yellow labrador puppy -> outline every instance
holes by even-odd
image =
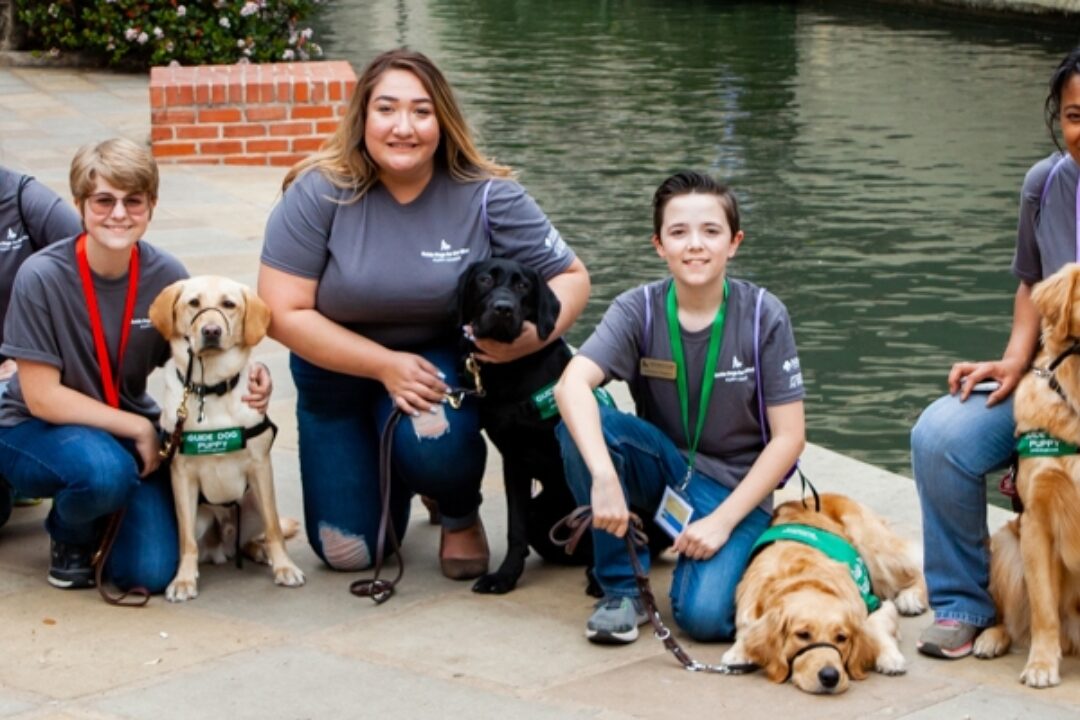
[[[171,468],[172,481],[179,531],[180,561],[177,574],[166,590],[167,599],[175,602],[196,598],[199,555],[197,531],[200,494],[214,505],[242,500],[248,488],[252,491],[265,535],[265,548],[277,585],[300,586],[306,578],[287,555],[276,506],[270,452],[275,430],[265,416],[241,400],[246,391],[251,349],[264,337],[270,321],[270,310],[250,289],[230,279],[214,276],[201,276],[175,282],[160,293],[149,310],[150,321],[171,344],[171,358],[165,366],[165,387],[161,424],[166,433],[173,437],[181,409],[186,411]]]

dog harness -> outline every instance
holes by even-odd
[[[873,612],[881,606],[881,600],[872,593],[869,570],[856,549],[844,538],[834,533],[807,525],[794,523],[771,526],[760,536],[751,549],[751,558],[763,548],[777,541],[793,541],[815,548],[831,559],[846,566],[869,612]]]
[[[186,431],[181,433],[179,453],[185,455],[216,455],[234,452],[244,449],[248,440],[258,436],[270,429],[276,438],[278,427],[265,416],[261,422],[250,428],[235,427],[216,430]]]
[[[539,413],[541,420],[545,420],[560,415],[554,396],[554,388],[557,382],[552,382],[531,395],[528,404]],[[605,388],[597,387],[592,391],[599,405],[614,408],[616,404],[612,396]]]
[[[1061,457],[1080,453],[1080,446],[1053,436],[1042,429],[1021,434],[1017,441],[1016,450],[1020,458]]]

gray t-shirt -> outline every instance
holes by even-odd
[[[491,236],[483,224],[482,209],[486,182],[457,182],[438,169],[422,194],[410,203],[401,204],[378,182],[357,203],[342,203],[353,193],[334,187],[320,171],[309,171],[292,183],[269,217],[261,260],[266,265],[290,274],[318,280],[316,309],[328,318],[386,346],[397,349],[431,342],[457,335],[454,298],[459,278],[468,264],[494,256],[518,260],[549,278],[567,269],[575,256],[531,197],[515,182],[500,179],[492,180],[486,204]]]
[[[1036,283],[1054,273],[1067,263],[1078,261],[1077,252],[1076,198],[1080,168],[1070,159],[1065,160],[1051,178],[1051,171],[1063,156],[1059,153],[1055,153],[1034,165],[1027,173],[1022,187],[1016,246],[1012,267],[1013,274],[1026,283]]]
[[[47,187],[32,179],[23,188],[21,201],[22,213],[20,218],[18,195],[18,186],[24,176],[19,173],[0,167],[0,343],[3,339],[2,330],[3,320],[6,315],[15,274],[20,266],[34,251],[59,240],[78,235],[82,230],[81,219],[71,204],[64,201]]]
[[[16,275],[10,313],[5,322],[5,339],[0,352],[18,360],[33,360],[59,368],[62,385],[104,402],[99,364],[75,255],[75,242],[73,238],[52,245],[28,259]],[[160,291],[173,282],[189,276],[182,264],[170,254],[140,240],[139,287],[120,379],[120,408],[145,416],[157,425],[159,408],[146,391],[147,378],[153,369],[163,364],[169,355],[168,343],[151,324],[148,317],[148,308]],[[106,279],[94,275],[94,286],[111,363],[115,367],[129,278]],[[33,416],[25,404],[17,372],[0,401],[0,426],[14,426]]]
[[[755,382],[753,321],[758,287],[746,281],[729,278],[729,293],[724,331],[705,423],[695,460],[696,469],[732,489],[740,482],[763,449]],[[670,361],[672,357],[666,314],[666,297],[671,278],[629,290],[617,297],[579,353],[596,363],[604,371],[605,381],[613,378],[631,382],[639,415],[661,429],[687,455],[688,443],[682,422],[680,405],[675,381],[639,375],[641,357]],[[765,405],[776,406],[804,398],[803,379],[790,320],[783,302],[766,291],[762,304],[759,341]],[[712,327],[694,332],[682,332],[687,368],[690,428],[696,427],[703,369]],[[645,337],[647,295],[649,302],[649,335]],[[771,495],[760,507],[771,511]]]

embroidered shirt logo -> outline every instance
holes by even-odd
[[[132,318],[130,325],[133,328],[140,330],[152,329],[153,325],[148,317],[143,317],[141,318]]]
[[[0,238],[0,252],[6,252],[20,249],[25,241],[27,240],[28,236],[25,232],[20,234],[15,232],[15,227],[9,227],[6,232],[3,238]]]
[[[436,251],[421,251],[420,256],[434,263],[454,263],[461,262],[470,252],[470,248],[453,249],[449,242],[445,238],[441,238],[439,242],[439,249]]]
[[[732,369],[736,370],[742,368],[743,364],[736,355],[732,361]]]

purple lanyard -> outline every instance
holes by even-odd
[[[1062,166],[1071,160],[1071,156],[1066,154],[1055,164],[1048,175],[1043,187],[1040,199],[1040,210],[1043,206],[1051,183]],[[1077,183],[1075,206],[1076,212],[1075,226],[1076,228],[1076,261],[1080,263],[1080,179]]]

